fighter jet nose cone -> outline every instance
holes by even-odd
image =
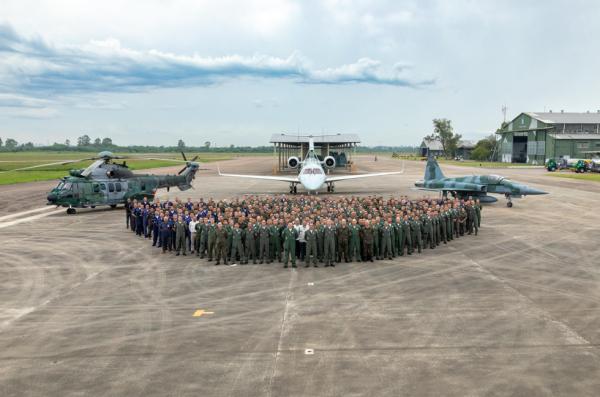
[[[525,194],[530,195],[542,195],[547,194],[549,193],[538,189],[532,188],[528,188]]]

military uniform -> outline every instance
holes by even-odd
[[[358,262],[361,262],[360,236],[361,227],[357,224],[349,226],[350,232],[350,240],[348,256],[350,261],[355,260]]]
[[[386,259],[385,258],[387,254],[388,259],[392,260],[392,227],[389,225],[383,225],[381,228],[381,246],[380,250],[382,259]]]
[[[374,231],[371,225],[362,228],[361,232],[362,236],[363,247],[364,261],[370,260],[369,261],[373,262],[373,258],[374,254],[373,252],[374,238]]]
[[[305,262],[306,263],[305,267],[308,267],[311,260],[312,255],[312,260],[314,267],[317,267],[318,254],[317,251],[317,233],[314,229],[310,229],[305,232],[306,247]]]
[[[336,232],[334,226],[325,226],[323,230],[323,238],[324,244],[323,255],[323,259],[325,263],[325,267],[331,266],[335,266],[335,242]]]
[[[160,244],[162,248],[163,254],[168,248],[170,251],[170,246],[169,239],[171,235],[171,227],[168,221],[166,223],[163,219],[160,224],[159,228],[160,232]]]
[[[423,252],[422,251],[421,225],[421,223],[419,219],[413,218],[410,222],[411,232],[411,236],[413,249],[417,248],[419,253]]]
[[[214,224],[210,224],[208,228],[207,238],[208,250],[208,260],[211,261],[213,260],[213,255],[216,255],[215,251],[217,240],[217,228]]]
[[[338,257],[338,261],[341,262],[342,258],[347,262],[349,262],[348,255],[348,248],[350,237],[350,229],[346,226],[342,226],[337,229],[337,237]]]
[[[256,225],[248,225],[244,233],[246,248],[246,261],[252,259],[254,264],[258,263],[257,262],[256,241]]]
[[[410,222],[407,220],[402,220],[401,224],[402,230],[402,237],[400,247],[400,253],[401,257],[404,253],[404,249],[406,245],[408,255],[412,255],[413,250],[411,230]]]
[[[293,228],[286,228],[282,233],[284,253],[284,267],[287,268],[288,266],[288,260],[291,259],[292,267],[296,268],[296,239],[299,233]]]
[[[278,225],[269,225],[270,235],[270,260],[272,261],[276,260],[281,263],[281,250],[280,231]]]
[[[232,233],[232,238],[231,236],[232,242],[231,253],[230,258],[232,262],[235,262],[238,254],[239,254],[241,264],[247,263],[245,255],[244,247],[242,241],[243,235],[243,231],[239,228],[233,228]]]
[[[183,221],[178,221],[175,223],[176,247],[177,255],[180,255],[181,252],[185,257],[186,253],[186,229],[188,228],[187,224]]]
[[[216,235],[216,244],[215,248],[216,254],[216,261],[215,265],[219,265],[222,257],[225,265],[228,265],[227,258],[227,251],[228,237],[228,233],[225,227],[223,227],[220,229],[217,228],[215,233]]]
[[[261,265],[265,261],[270,262],[269,252],[270,238],[270,232],[268,227],[261,225],[258,232],[259,236],[259,256]]]
[[[380,226],[377,222],[376,224],[372,225],[373,233],[373,254],[377,260],[381,259],[380,256]]]

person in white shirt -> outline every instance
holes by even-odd
[[[296,230],[298,236],[296,240],[297,241],[296,246],[296,255],[302,262],[304,259],[304,255],[306,246],[305,233],[306,229],[305,225],[301,224],[297,218],[294,223],[295,223],[294,227]]]
[[[191,239],[191,253],[194,253],[194,249],[196,248],[195,240],[196,242],[196,226],[197,222],[195,214],[194,215],[189,223],[189,228]]]

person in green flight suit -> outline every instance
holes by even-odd
[[[317,233],[312,222],[308,223],[308,228],[305,232],[306,247],[305,262],[305,267],[309,267],[311,259],[314,267],[318,267],[317,263],[318,259],[317,248]]]
[[[288,268],[288,260],[292,259],[291,260],[292,268],[296,268],[296,244],[297,232],[292,222],[288,222],[288,227],[284,230],[282,234],[284,253],[284,268]]]
[[[258,231],[259,239],[259,252],[260,264],[262,264],[266,261],[271,264],[269,255],[270,235],[270,231],[265,220],[263,219],[260,227]]]
[[[410,223],[411,231],[411,237],[413,245],[413,249],[418,247],[418,253],[422,253],[422,249],[421,226],[421,222],[416,215],[411,219]]]
[[[215,265],[219,265],[222,257],[225,265],[229,264],[228,263],[227,258],[227,253],[228,233],[226,229],[221,222],[217,225],[216,234],[216,244],[215,248],[216,254],[216,261]]]
[[[404,252],[404,247],[406,246],[407,255],[412,255],[413,249],[411,230],[410,222],[408,215],[404,215],[402,222],[402,231],[403,239],[401,240],[400,251],[402,256]]]
[[[208,244],[208,261],[212,261],[213,259],[213,255],[215,255],[215,250],[217,239],[217,228],[212,219],[209,221],[208,230],[207,242]]]
[[[392,228],[386,219],[380,230],[381,234],[381,246],[380,250],[382,259],[383,257],[384,260],[387,254],[388,259],[392,260]]]
[[[230,258],[231,258],[232,263],[236,264],[237,255],[239,254],[241,264],[246,264],[247,262],[243,245],[243,232],[240,228],[238,223],[235,223],[232,232],[232,245]]]
[[[179,216],[175,224],[176,246],[176,252],[177,250],[176,256],[179,256],[181,252],[186,257],[186,229],[188,229],[188,226],[184,220],[182,216]]]
[[[348,255],[349,242],[351,233],[347,223],[346,219],[342,219],[340,226],[336,229],[337,238],[338,262],[341,262],[343,258],[347,264],[349,262]]]
[[[326,225],[323,230],[324,247],[324,251],[323,255],[324,257],[325,267],[335,267],[335,261],[336,257],[335,252],[335,239],[336,233],[335,228],[331,219],[326,220]]]
[[[356,260],[357,262],[361,262],[360,236],[361,227],[357,224],[357,220],[355,218],[351,220],[350,231],[350,240],[349,251],[348,256],[350,261]]]
[[[244,231],[244,235],[246,250],[245,256],[246,258],[246,263],[251,259],[253,260],[253,264],[257,264],[256,240],[256,231],[257,227],[255,221],[252,219]]]
[[[281,263],[281,243],[280,239],[281,235],[280,233],[279,226],[275,224],[269,219],[267,223],[269,227],[270,235],[270,248],[269,246],[270,254],[270,260],[272,261],[276,260]]]

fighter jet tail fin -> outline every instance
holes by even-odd
[[[437,161],[433,156],[429,156],[426,167],[424,179],[425,181],[432,180],[436,180],[445,178],[445,177]]]

